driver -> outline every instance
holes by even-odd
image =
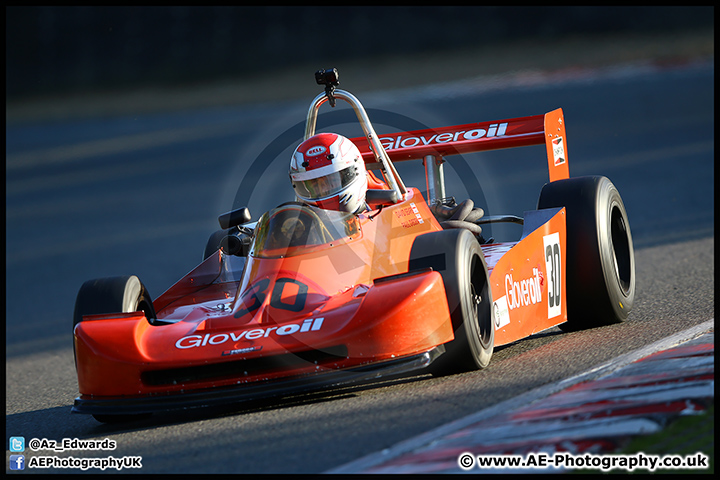
[[[366,194],[368,187],[367,173],[364,161],[358,148],[347,138],[341,135],[332,133],[321,133],[311,137],[300,144],[293,154],[290,164],[289,175],[297,198],[307,204],[324,209],[341,211],[356,214],[366,209]]]

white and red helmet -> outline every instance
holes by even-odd
[[[293,154],[290,164],[289,174],[296,196],[305,203],[325,209],[355,213],[365,206],[365,197],[367,190],[367,177],[364,161],[357,147],[346,137],[332,133],[321,133],[311,137],[300,144]]]

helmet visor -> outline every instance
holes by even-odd
[[[360,171],[356,166],[352,165],[338,172],[334,172],[328,175],[313,179],[301,181],[294,181],[296,195],[301,198],[312,199],[319,199],[327,197],[337,193],[344,189],[358,177]]]

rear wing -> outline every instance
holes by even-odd
[[[545,144],[547,156],[550,182],[562,179],[569,178],[565,127],[562,109],[557,109],[542,115],[530,116],[490,122],[483,122],[439,128],[380,135],[378,139],[393,162],[420,159],[424,160],[428,157],[439,158],[454,155],[509,148]],[[380,168],[365,136],[351,139],[360,150],[368,168]]]
[[[317,121],[317,113],[320,106],[328,100],[333,108],[337,99],[345,100],[354,109],[365,136],[351,139],[360,150],[368,168],[381,170],[390,189],[368,189],[368,199],[371,195],[383,201],[399,202],[408,192],[394,165],[394,161],[422,159],[425,166],[428,191],[428,205],[442,203],[445,193],[443,168],[444,156],[524,146],[546,144],[550,182],[569,178],[565,129],[562,110],[558,109],[541,115],[511,119],[397,133],[380,136],[375,133],[363,105],[349,92],[337,89],[337,69],[317,71],[315,75],[317,83],[325,86],[325,92],[317,96],[310,105],[307,115],[304,139],[308,139],[314,135]]]

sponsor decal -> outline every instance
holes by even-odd
[[[544,247],[545,248],[544,255],[548,280],[548,318],[552,318],[561,314],[561,296],[562,292],[561,277],[561,254],[559,236],[557,232],[543,237]]]
[[[327,150],[325,146],[319,145],[318,146],[314,146],[308,149],[305,155],[310,157],[319,155],[323,153]]]
[[[228,356],[233,355],[254,352],[262,350],[262,346],[253,346],[251,347],[243,348],[230,350],[222,352],[222,356]]]
[[[495,329],[498,330],[502,328],[510,323],[509,313],[507,301],[507,295],[499,298],[495,301],[493,306],[495,315]]]
[[[462,130],[455,132],[449,132],[424,136],[406,136],[400,135],[396,137],[382,137],[378,139],[386,150],[408,148],[469,140],[475,140],[483,137],[487,138],[504,136],[508,127],[508,123],[501,123],[499,124],[491,124],[487,130],[481,128],[469,130]]]
[[[264,328],[259,328],[249,329],[238,332],[198,335],[191,335],[183,337],[176,341],[175,347],[179,349],[184,349],[202,347],[209,345],[220,345],[230,341],[237,342],[243,339],[250,340],[265,338],[271,335],[282,336],[290,335],[298,333],[305,333],[320,330],[324,321],[323,317],[307,319],[300,323],[289,324]]]
[[[395,214],[400,222],[401,226],[405,228],[409,228],[416,225],[425,223],[415,204],[416,203],[411,202],[409,207],[406,207],[395,210]]]
[[[533,276],[529,278],[518,281],[514,280],[512,274],[506,274],[505,279],[505,288],[507,299],[507,305],[510,310],[530,305],[536,304],[542,301],[542,291],[543,279],[542,272],[537,268],[533,268]]]
[[[552,145],[554,160],[554,166],[558,166],[565,163],[565,157],[564,144],[563,137],[558,137],[552,140]]]

